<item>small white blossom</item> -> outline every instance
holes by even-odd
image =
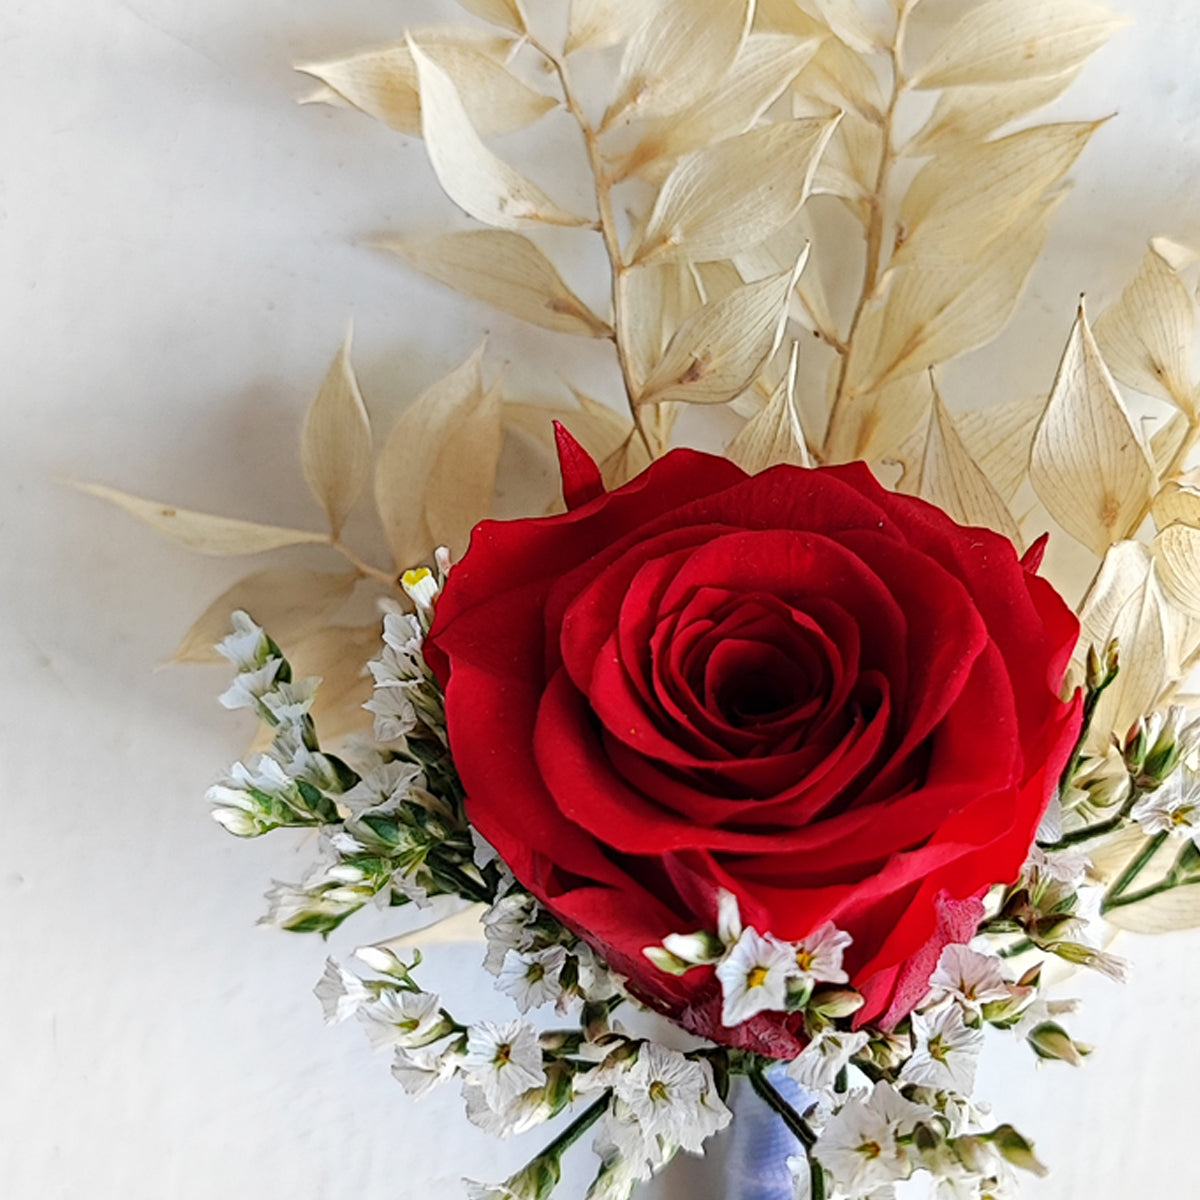
[[[742,932],[742,925],[738,900],[734,894],[722,888],[718,893],[718,925],[717,932],[719,940],[724,944],[730,946],[737,942]]]
[[[1200,777],[1188,770],[1182,769],[1175,772],[1162,786],[1138,799],[1131,811],[1131,815],[1147,835],[1171,833],[1181,837],[1190,837],[1195,844],[1200,845]]]
[[[690,1128],[699,1118],[700,1100],[708,1089],[709,1079],[700,1063],[691,1060],[678,1052],[656,1044],[643,1042],[633,1066],[618,1076],[615,1087],[616,1095],[629,1106],[647,1137],[659,1136],[680,1145],[689,1136]]]
[[[536,939],[531,927],[537,919],[538,912],[536,903],[531,896],[521,893],[511,893],[496,900],[482,918],[487,946],[484,966],[492,975],[499,975],[509,950],[525,951],[532,948]]]
[[[830,1119],[813,1150],[815,1157],[832,1174],[840,1191],[856,1197],[875,1186],[907,1177],[909,1169],[905,1156],[897,1144],[895,1132],[890,1122],[856,1096],[852,1096]]]
[[[233,665],[239,673],[253,671],[262,665],[269,653],[269,644],[263,629],[259,626],[243,610],[236,610],[231,615],[232,633],[216,645],[215,649]]]
[[[752,928],[746,927],[732,948],[717,966],[715,972],[723,991],[722,1023],[730,1028],[766,1010],[785,1010],[787,1002],[787,982],[794,975],[795,957],[791,947],[768,935],[762,935]]]
[[[354,786],[339,797],[340,801],[356,816],[400,803],[414,787],[423,783],[422,771],[416,765],[397,760],[383,763],[364,774]]]
[[[330,958],[326,961],[325,971],[315,987],[314,992],[321,1004],[325,1021],[330,1024],[342,1022],[355,1014],[370,998],[370,993],[363,981]]]
[[[274,718],[283,726],[301,721],[308,713],[315,697],[315,692],[321,681],[320,677],[309,677],[302,680],[276,684],[274,688],[261,696],[262,703]]]
[[[1008,999],[1011,995],[1010,983],[1006,978],[999,958],[977,952],[962,944],[949,944],[942,951],[937,968],[928,983],[932,992],[950,995],[973,1011],[978,1011],[985,1003]]]
[[[834,1029],[825,1029],[815,1036],[797,1058],[787,1065],[787,1073],[801,1087],[812,1093],[826,1093],[833,1089],[838,1075],[849,1063],[852,1057],[867,1045],[870,1036],[865,1032],[845,1032]]]
[[[446,1032],[438,995],[423,992],[401,991],[388,988],[380,993],[377,1000],[359,1006],[358,1016],[374,1049],[396,1046],[414,1048],[427,1044]]]
[[[470,1081],[481,1086],[489,1103],[495,1111],[502,1111],[512,1099],[531,1088],[539,1087],[546,1081],[537,1031],[527,1022],[515,1021],[502,1026],[486,1020],[470,1028],[463,1067]]]
[[[1065,884],[1072,888],[1076,888],[1083,882],[1090,864],[1088,856],[1081,851],[1069,849],[1048,854],[1035,844],[1031,849],[1025,868],[1026,872],[1034,872],[1037,876]]]
[[[603,960],[585,942],[578,942],[571,948],[571,956],[576,960],[578,972],[578,991],[585,1001],[598,1002],[610,999],[620,991],[618,979]]]
[[[545,1003],[557,1002],[562,996],[563,992],[560,976],[567,957],[565,946],[557,945],[540,950],[523,952],[511,949],[506,952],[496,985],[499,990],[512,997],[522,1014]]]
[[[917,1012],[912,1015],[912,1024],[916,1047],[912,1056],[901,1069],[900,1077],[902,1081],[941,1090],[969,1094],[973,1089],[975,1073],[983,1041],[982,1031],[968,1026],[959,1007],[955,1006],[928,1015]]]
[[[672,1157],[674,1150],[657,1137],[647,1137],[630,1110],[617,1099],[599,1122],[593,1146],[603,1165],[587,1194],[587,1200],[629,1200],[638,1185],[646,1181]]]
[[[451,1048],[428,1045],[415,1048],[397,1047],[391,1070],[393,1076],[410,1096],[417,1097],[423,1096],[438,1084],[452,1078],[462,1065],[462,1057]]]
[[[477,1127],[492,1136],[506,1138],[525,1132],[546,1121],[554,1114],[543,1087],[532,1088],[513,1097],[498,1110],[489,1103],[483,1088],[478,1084],[465,1082],[462,1091],[468,1119]]]
[[[275,685],[275,678],[282,665],[282,660],[276,657],[269,659],[261,666],[254,669],[240,672],[227,690],[218,697],[219,703],[224,707],[231,710],[243,708],[257,709],[263,698]]]
[[[793,944],[793,977],[819,982],[842,983],[848,982],[848,976],[842,967],[844,951],[853,941],[849,934],[837,929],[833,922],[826,922],[805,938]]]
[[[402,588],[422,614],[428,615],[432,613],[433,604],[440,591],[440,587],[432,572],[424,567],[405,571],[401,578]]]

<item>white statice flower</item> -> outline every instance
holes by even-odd
[[[496,985],[499,990],[512,997],[518,1008],[523,1013],[547,1003],[555,1003],[564,995],[560,977],[568,955],[564,946],[556,945],[543,949],[523,952],[511,948],[506,952]]]
[[[845,983],[849,978],[842,966],[844,951],[852,942],[852,936],[840,930],[831,922],[826,922],[805,938],[793,944],[793,977],[814,982]]]
[[[938,965],[929,982],[931,993],[949,995],[975,1013],[985,1004],[1011,998],[1011,988],[1000,959],[994,955],[982,954],[965,945],[951,943],[942,950]]]
[[[302,680],[276,684],[271,690],[264,693],[261,697],[262,704],[280,725],[297,723],[303,720],[311,709],[317,688],[321,682],[320,677],[308,677]]]
[[[469,1081],[480,1086],[492,1108],[500,1112],[517,1095],[544,1084],[546,1078],[537,1030],[527,1022],[515,1021],[502,1025],[484,1021],[470,1027],[463,1067]]]
[[[661,1137],[680,1145],[691,1133],[691,1126],[700,1119],[701,1100],[710,1086],[711,1076],[700,1062],[688,1059],[683,1054],[651,1042],[641,1044],[636,1062],[616,1078],[615,1093],[630,1108],[646,1137]]]
[[[421,614],[427,617],[432,616],[433,606],[440,592],[440,586],[434,574],[426,568],[415,568],[404,572],[401,578],[401,586]]]
[[[971,1027],[965,1021],[961,1007],[953,1006],[930,1014],[912,1013],[912,1027],[916,1046],[913,1054],[901,1069],[900,1079],[905,1082],[940,1090],[969,1094],[973,1089],[975,1074],[983,1041],[982,1030]]]
[[[452,1046],[442,1047],[431,1044],[415,1048],[397,1047],[391,1070],[393,1076],[410,1096],[417,1098],[426,1094],[435,1086],[452,1078],[463,1066],[463,1058]]]
[[[355,1015],[371,998],[370,990],[358,976],[348,971],[331,958],[326,961],[325,971],[313,990],[321,1004],[325,1021],[330,1024],[339,1023]]]
[[[743,932],[739,905],[736,895],[722,888],[718,893],[718,923],[717,934],[720,941],[730,947],[737,942]]]
[[[768,935],[763,935],[747,926],[715,969],[723,994],[722,1023],[730,1027],[745,1021],[761,1012],[785,1010],[787,1003],[787,983],[794,975],[796,961],[792,947]]]
[[[620,990],[619,979],[588,944],[581,941],[572,946],[570,954],[576,961],[578,973],[578,981],[577,986],[579,993],[585,1001],[594,1002],[606,1001],[617,995]]]
[[[544,1088],[534,1088],[518,1094],[497,1110],[490,1104],[482,1086],[466,1081],[462,1090],[468,1119],[477,1127],[492,1136],[504,1139],[527,1131],[549,1120],[553,1113]]]
[[[532,896],[517,892],[499,897],[481,918],[487,945],[484,966],[492,975],[499,975],[509,950],[521,952],[534,948],[536,932],[531,928],[538,918],[538,906]]]
[[[276,657],[269,659],[261,666],[254,669],[240,672],[227,690],[218,697],[219,703],[224,707],[231,710],[250,708],[257,711],[265,695],[277,686],[275,679],[282,665],[282,660]]]
[[[440,998],[435,994],[385,988],[374,1001],[359,1005],[357,1016],[363,1025],[369,1041],[375,1049],[394,1047],[416,1048],[438,1039],[449,1031],[440,1008]]]
[[[317,893],[304,886],[276,881],[266,894],[268,909],[258,923],[289,929],[295,922],[312,917],[339,917],[345,915],[348,910],[370,899],[369,892],[361,896],[341,890]]]
[[[366,813],[397,805],[402,802],[414,787],[423,784],[423,776],[419,766],[397,760],[382,763],[366,772],[354,786],[338,798],[356,818]]]
[[[1179,769],[1161,787],[1140,797],[1131,810],[1131,815],[1147,835],[1170,833],[1183,838],[1189,838],[1200,847],[1200,776],[1186,769]]]
[[[593,1147],[602,1164],[596,1178],[587,1194],[587,1200],[628,1200],[640,1184],[648,1180],[670,1160],[676,1149],[657,1137],[647,1137],[628,1106],[617,1099],[599,1121]]]
[[[797,1057],[787,1065],[787,1074],[806,1091],[819,1095],[831,1092],[840,1073],[849,1063],[852,1057],[868,1044],[869,1036],[865,1031],[849,1032],[828,1028],[818,1033]]]
[[[255,623],[244,610],[236,610],[230,615],[233,632],[216,645],[215,649],[234,666],[239,673],[253,671],[264,663],[270,652],[268,640],[263,629]]]
[[[830,1119],[813,1149],[813,1154],[833,1177],[840,1192],[857,1197],[874,1187],[907,1177],[910,1170],[906,1157],[896,1141],[896,1132],[886,1118],[871,1108],[858,1096],[852,1096]]]
[[[269,752],[271,758],[278,762],[285,775],[292,780],[303,781],[322,791],[340,793],[341,784],[333,765],[327,756],[304,745],[298,737],[293,736],[295,727],[285,725],[273,742]]]
[[[1048,853],[1035,844],[1031,848],[1025,869],[1026,873],[1034,872],[1039,877],[1052,880],[1064,884],[1073,889],[1078,887],[1083,883],[1090,865],[1090,859],[1085,852],[1070,849]]]

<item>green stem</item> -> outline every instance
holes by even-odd
[[[558,1159],[595,1124],[608,1108],[611,1095],[611,1091],[607,1091],[595,1101],[543,1149],[538,1157],[552,1156]]]
[[[816,1137],[807,1123],[765,1077],[761,1063],[755,1061],[748,1068],[746,1073],[754,1090],[765,1103],[781,1118],[788,1129],[803,1145],[809,1167],[811,1187],[811,1200],[826,1200],[825,1177],[823,1169],[813,1156],[812,1150],[816,1143]]]
[[[1139,853],[1126,868],[1105,894],[1100,907],[1101,914],[1114,907],[1125,891],[1152,859],[1167,839],[1169,833],[1163,832],[1150,839]],[[1133,902],[1127,899],[1123,902],[1127,904]]]

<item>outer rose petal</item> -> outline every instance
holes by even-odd
[[[720,1024],[720,988],[708,967],[675,978],[656,970],[640,952],[670,932],[715,927],[718,890],[734,892],[747,925],[795,941],[830,919],[853,935],[846,967],[868,1001],[859,1019],[892,1024],[919,1002],[943,945],[973,933],[981,891],[1014,878],[1079,730],[1079,704],[1057,693],[1078,629],[1074,616],[1003,538],[984,530],[964,529],[927,503],[886,492],[861,464],[815,470],[780,467],[751,478],[721,458],[674,451],[615,493],[598,494],[586,463],[573,461],[568,445],[564,468],[574,509],[559,517],[480,525],[440,599],[426,655],[444,687],[451,749],[466,792],[468,814],[526,887],[605,957],[643,1001],[701,1035],[783,1057],[798,1051],[797,1018],[766,1012],[731,1030]]]

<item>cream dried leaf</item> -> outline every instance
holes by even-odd
[[[753,33],[747,39],[735,61],[720,83],[691,107],[675,115],[648,122],[637,143],[613,174],[618,181],[634,174],[658,183],[678,157],[750,129],[787,87],[812,56],[820,43],[814,38],[802,39],[786,34]]]
[[[827,432],[823,456],[827,462],[846,462],[860,459],[876,463],[890,461],[905,464],[907,478],[911,479],[923,456],[926,440],[924,431],[925,421],[932,403],[932,386],[927,372],[916,372],[899,377],[870,392],[850,394],[844,397]],[[832,379],[836,391],[836,369]]]
[[[624,444],[634,429],[628,417],[572,388],[579,405],[576,409],[551,407],[527,403],[507,402],[503,408],[503,418],[506,423],[535,437],[551,449],[555,445],[553,421],[561,422],[597,462],[603,462]]]
[[[1152,543],[1152,554],[1164,593],[1177,608],[1195,618],[1200,618],[1200,529],[1188,524],[1178,523],[1168,525],[1159,532]]]
[[[1190,428],[1190,421],[1184,413],[1176,411],[1172,414],[1151,437],[1150,444],[1152,459],[1160,478],[1167,474]]]
[[[985,0],[970,7],[949,32],[911,83],[917,89],[1001,83],[1033,77],[1056,75],[1079,65],[1106,43],[1111,34],[1128,22],[1105,7],[1087,0],[1059,0],[1055,3],[1015,3],[1011,0]]]
[[[603,483],[606,489],[611,490],[621,486],[639,474],[650,465],[650,455],[641,437],[634,432],[630,432],[618,448],[599,464]]]
[[[899,217],[905,238],[889,264],[894,268],[918,261],[924,266],[952,266],[1003,236],[1073,165],[1099,123],[1089,122],[1040,125],[982,145],[969,144],[940,153],[921,169],[903,199]]]
[[[635,387],[640,391],[671,339],[689,316],[704,303],[698,277],[689,264],[678,262],[659,262],[640,267],[623,275],[619,284],[623,289],[624,301],[622,338]]]
[[[518,34],[524,34],[527,30],[527,23],[520,0],[458,0],[459,4],[466,10],[476,16],[493,24],[509,29]]]
[[[1007,505],[967,450],[935,387],[927,428],[926,442],[917,485],[917,495],[941,508],[960,524],[971,526],[983,526],[1001,534],[1020,549],[1022,544],[1018,527]]]
[[[1180,523],[1200,529],[1200,490],[1193,486],[1175,481],[1171,481],[1164,485],[1155,496],[1151,510],[1157,530],[1161,531],[1171,524]]]
[[[1134,533],[1139,514],[1146,510],[1156,484],[1155,470],[1096,345],[1081,304],[1033,444],[1030,475],[1034,487],[1049,512],[1065,530],[1096,554],[1102,556],[1113,543]]]
[[[620,43],[634,34],[647,20],[652,19],[658,7],[659,0],[571,0],[565,53],[569,54],[581,48],[600,49]]]
[[[1183,884],[1131,904],[1125,904],[1105,911],[1104,920],[1119,929],[1142,934],[1160,934],[1200,927],[1200,880]]]
[[[953,147],[980,142],[1005,125],[1054,101],[1076,80],[1082,68],[1076,67],[1059,74],[993,85],[952,87],[942,91],[932,113],[922,128],[903,148],[903,154],[914,157],[941,153]]]
[[[654,19],[642,24],[626,44],[616,86],[616,98],[604,118],[605,127],[627,113],[644,117],[668,115],[690,107],[715,87],[733,64],[749,31],[754,9],[754,0],[663,0]]]
[[[409,48],[417,68],[421,99],[422,130],[431,163],[444,192],[464,211],[484,223],[501,228],[516,229],[530,223],[577,226],[593,224],[591,220],[563,209],[535,184],[485,146],[471,122],[458,91],[450,77],[410,37]]]
[[[272,567],[243,578],[213,601],[185,634],[169,660],[173,663],[218,663],[224,661],[214,647],[229,631],[231,613],[236,610],[245,611],[281,645],[286,646],[308,637],[324,627],[350,597],[359,577],[354,571],[333,573],[294,567]]]
[[[352,335],[349,331],[305,417],[301,440],[301,464],[310,490],[327,514],[333,536],[338,537],[347,517],[370,475],[372,460],[372,437],[369,419],[350,360]]]
[[[1010,502],[1028,473],[1033,439],[1047,403],[1046,396],[983,407],[956,416],[958,431],[968,451],[1005,501]]]
[[[793,270],[746,285],[718,300],[709,302],[692,314],[677,331],[636,399],[641,404],[671,400],[706,404],[727,402],[747,388],[781,343],[788,312],[788,299],[804,261],[803,257]]]
[[[851,109],[870,122],[881,126],[887,103],[879,79],[865,58],[834,37],[825,37],[810,63],[793,82],[793,90],[799,102],[830,107],[835,110]]]
[[[726,449],[725,456],[752,475],[780,463],[810,468],[814,465],[800,421],[795,395],[798,346],[794,342],[788,370],[761,411],[746,423]]]
[[[1187,415],[1196,415],[1191,358],[1191,347],[1196,325],[1195,304],[1181,278],[1153,246],[1147,250],[1138,271],[1117,302],[1108,308],[1096,322],[1095,337],[1115,378],[1138,391],[1170,400]]]
[[[629,249],[633,264],[678,259],[700,262],[722,259],[759,244],[780,230],[794,216],[807,197],[817,163],[834,127],[832,122],[818,119],[803,119],[770,124],[694,152],[682,159],[664,183],[646,224]]]
[[[375,944],[382,948],[398,952],[412,947],[487,942],[482,919],[490,907],[479,901],[449,915],[426,921],[406,933]]]
[[[883,31],[873,25],[858,2],[848,3],[844,0],[812,0],[817,13],[834,35],[854,51],[860,54],[873,54],[884,48],[885,42]]]
[[[477,404],[449,429],[425,488],[424,503],[426,520],[435,546],[447,546],[455,558],[465,553],[472,527],[489,514],[503,438],[499,387],[492,387]]]
[[[756,0],[753,28],[758,31],[784,33],[805,38],[826,39],[830,31],[827,26],[808,13],[794,0]]]
[[[464,28],[415,30],[412,35],[428,56],[453,80],[472,125],[484,137],[525,128],[557,105],[557,101],[527,84],[510,70],[505,61],[513,40],[502,36]],[[391,45],[369,49],[343,58],[301,65],[297,69],[320,80],[338,101],[353,106],[404,133],[421,137],[422,129],[417,68],[406,41]],[[320,91],[305,98],[307,102],[330,99]]]
[[[1200,253],[1195,248],[1163,236],[1157,236],[1150,239],[1150,248],[1162,258],[1171,269],[1179,273],[1191,266],[1200,258]]]
[[[992,340],[1007,323],[1045,240],[1052,214],[1064,196],[1061,192],[1034,205],[1025,221],[1005,238],[997,239],[977,258],[947,269],[912,266],[898,270],[885,299],[869,306],[853,344],[847,365],[846,388],[853,393],[873,391],[892,380],[947,360]]]
[[[477,230],[448,234],[423,242],[381,242],[382,247],[397,254],[416,269],[449,286],[541,327],[559,332],[591,337],[611,337],[611,326],[591,311],[564,283],[554,265],[538,247],[524,235],[504,230]]]
[[[215,556],[236,556],[253,554],[297,544],[328,544],[328,534],[263,524],[188,510],[153,500],[137,497],[103,485],[76,483],[77,489],[114,504],[164,535],[200,553]]]
[[[484,401],[481,365],[483,350],[482,344],[464,363],[424,392],[397,420],[378,457],[375,474],[375,498],[384,532],[398,568],[406,569],[431,554],[437,543],[426,515],[425,498],[447,442]],[[433,486],[444,486],[435,480]]]

